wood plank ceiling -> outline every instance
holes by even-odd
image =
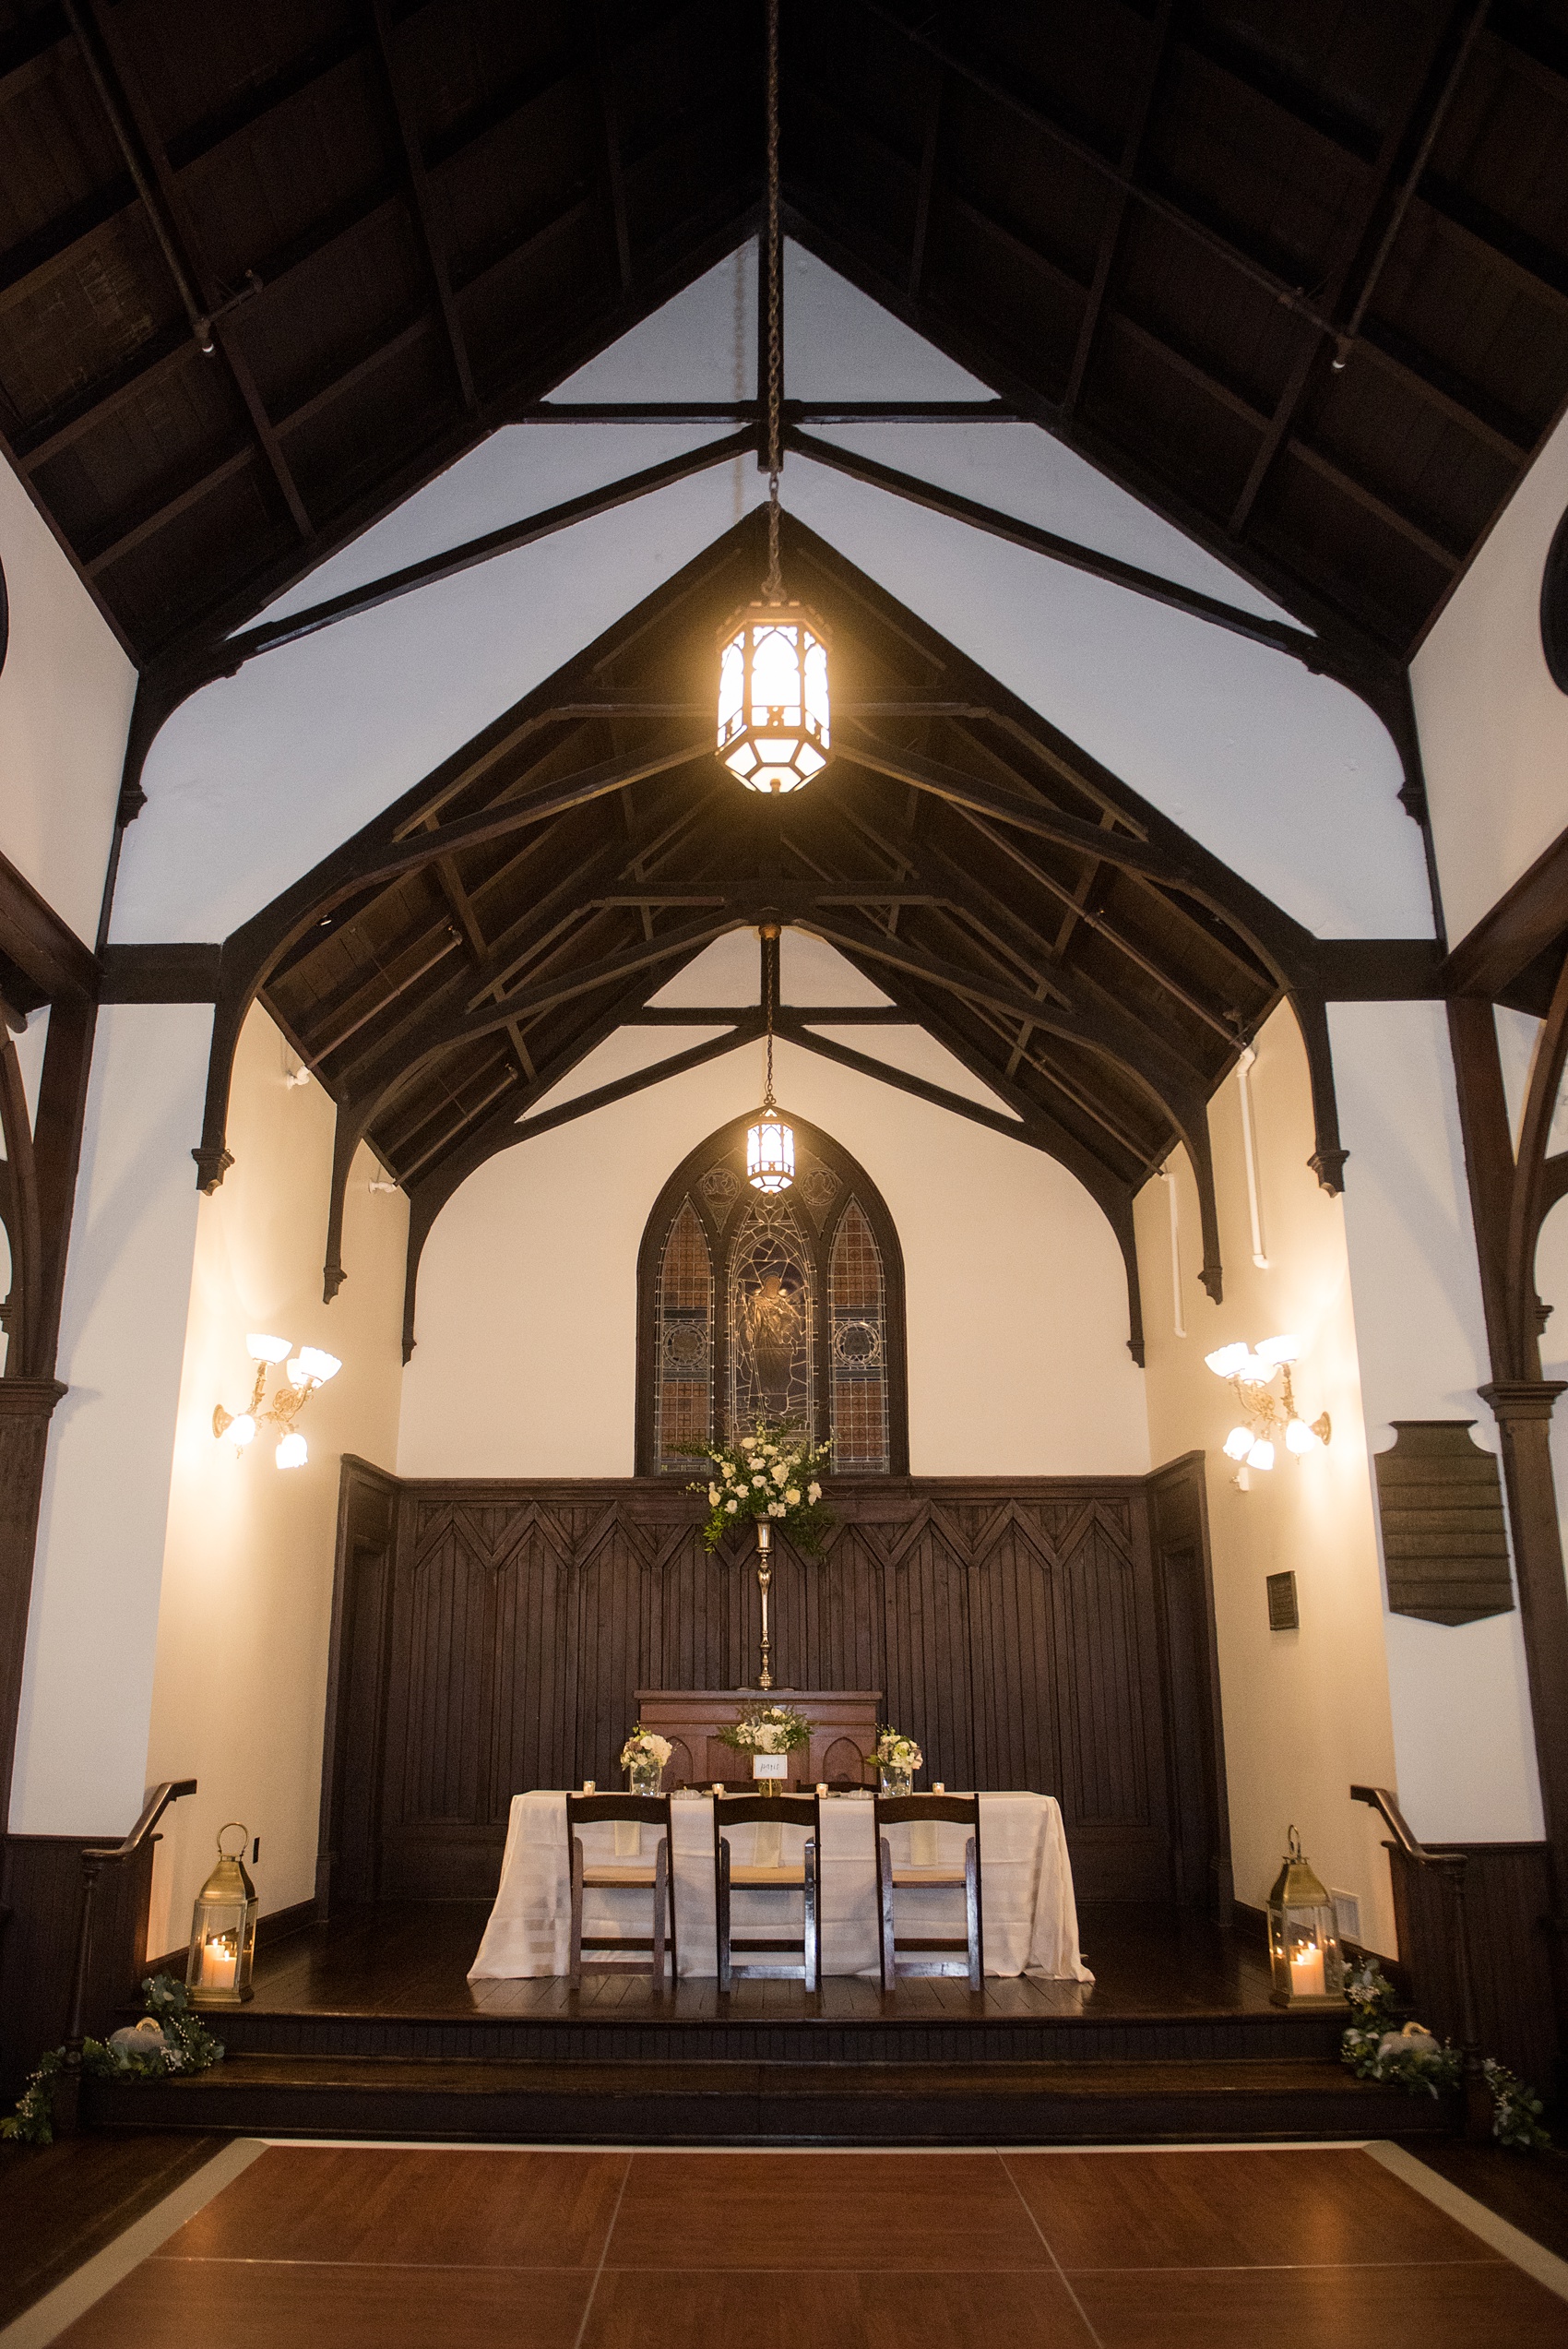
[[[1230,556],[1304,618],[1406,656],[1549,429],[1568,388],[1568,7],[1563,0],[1162,0],[918,7],[912,0],[786,0],[782,17],[785,189],[790,231],[1039,419]],[[0,0],[0,422],[17,462],[139,659],[171,658],[242,620],[456,454],[529,402],[748,232],[759,199],[761,7],[728,0],[593,0],[586,6],[462,0]]]

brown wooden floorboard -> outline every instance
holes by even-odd
[[[235,2349],[290,2349],[318,2339],[346,2349],[721,2349],[761,2333],[773,2349],[1250,2349],[1279,2338],[1297,2349],[1566,2349],[1568,2306],[1354,2149],[1060,2154],[715,2152],[519,2152],[356,2148],[272,2149],[60,2338],[65,2349],[166,2349],[220,2330]]]
[[[4,2144],[0,2153],[0,2325],[9,2322],[146,2213],[229,2142],[222,2135],[145,2135],[121,2139],[80,2135],[47,2147]]]
[[[1406,2149],[1483,2205],[1558,2256],[1568,2260],[1568,2152],[1554,2148],[1526,2154],[1492,2145],[1472,2145],[1452,2140],[1410,2140]]]

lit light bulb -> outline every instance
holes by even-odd
[[[234,1418],[226,1431],[238,1447],[246,1447],[255,1440],[257,1431],[256,1422],[252,1414],[245,1413]]]
[[[275,1458],[276,1465],[280,1471],[304,1466],[308,1458],[308,1449],[305,1437],[296,1430],[284,1435],[276,1448]]]
[[[1223,1450],[1231,1460],[1241,1461],[1248,1455],[1255,1440],[1252,1430],[1245,1426],[1237,1426],[1230,1431],[1223,1445]]]
[[[1272,1470],[1275,1464],[1275,1448],[1272,1442],[1263,1437],[1253,1445],[1247,1455],[1247,1466],[1264,1471]]]
[[[1241,1365],[1249,1359],[1250,1350],[1245,1341],[1236,1341],[1209,1353],[1205,1358],[1206,1365],[1218,1376],[1223,1378],[1231,1378],[1240,1373]]]
[[[1286,1447],[1293,1455],[1303,1456],[1321,1447],[1323,1441],[1313,1427],[1297,1417],[1288,1424],[1285,1435]]]
[[[282,1362],[291,1352],[291,1341],[266,1333],[248,1333],[245,1341],[247,1353],[253,1361],[272,1364]]]
[[[1258,1359],[1272,1365],[1294,1364],[1300,1359],[1302,1350],[1301,1339],[1292,1334],[1283,1334],[1265,1341],[1256,1349]]]

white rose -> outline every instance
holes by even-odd
[[[788,1480],[790,1473],[787,1463],[778,1461],[770,1473],[776,1485],[784,1485]]]
[[[802,1496],[799,1487],[791,1486],[786,1489],[784,1496],[785,1502],[790,1507],[799,1506]]]
[[[785,1513],[785,1507],[783,1503],[776,1501],[767,1504],[766,1513],[769,1518],[782,1517]]]
[[[735,1514],[739,1506],[734,1499],[731,1499],[724,1504],[728,1513]]]
[[[753,1475],[751,1482],[754,1488],[765,1488],[766,1479],[761,1474]]]
[[[716,1484],[710,1484],[708,1487],[708,1497],[710,1506],[717,1506],[721,1496],[720,1487]]]
[[[778,1448],[771,1444],[766,1444],[762,1447],[763,1457],[771,1459],[777,1456]]]
[[[819,1501],[822,1496],[822,1485],[814,1480],[807,1487],[807,1498],[813,1505]]]

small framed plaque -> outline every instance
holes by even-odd
[[[753,1757],[753,1777],[757,1780],[788,1778],[789,1773],[789,1757],[785,1754],[754,1753]]]
[[[1291,1570],[1266,1576],[1269,1627],[1274,1631],[1299,1630],[1300,1621],[1295,1574]]]

